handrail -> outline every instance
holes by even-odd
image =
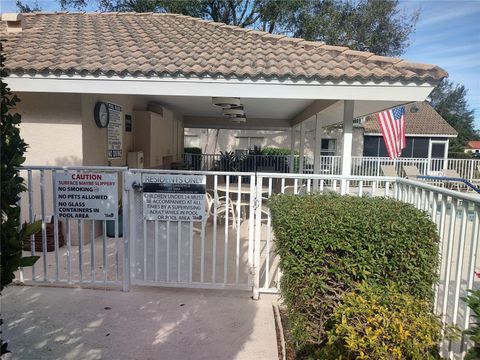
[[[478,203],[480,204],[480,197],[478,197],[474,194],[469,194],[453,190],[443,188],[433,185],[424,183],[420,181],[410,179],[402,178],[396,178],[398,183],[403,183],[408,185],[417,186],[415,187],[426,189],[424,190],[434,191],[443,195],[453,197],[462,200]]]
[[[286,179],[299,179],[330,180],[338,180],[361,181],[372,181],[391,182],[395,182],[397,178],[396,177],[376,176],[349,175],[339,175],[317,174],[311,174],[289,173],[281,173],[275,172],[271,173],[265,172],[257,172],[257,177],[285,178]]]
[[[418,175],[417,178],[424,179],[433,180],[452,181],[461,182],[471,188],[475,191],[480,194],[480,188],[477,187],[465,179],[463,178],[450,177],[438,176],[428,176]]]
[[[18,170],[88,170],[111,171],[119,171],[128,170],[128,166],[120,166],[116,167],[108,166],[51,166],[31,165],[21,166],[17,167]]]

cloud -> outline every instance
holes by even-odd
[[[452,2],[450,3],[442,4],[441,8],[438,10],[442,10],[435,14],[428,16],[424,15],[419,21],[417,25],[418,27],[429,26],[441,23],[447,26],[452,20],[469,16],[480,14],[480,7],[478,2]],[[428,12],[424,12],[425,15]]]

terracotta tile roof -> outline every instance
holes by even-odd
[[[418,64],[395,58],[379,56],[366,52],[353,51],[345,47],[334,46],[246,29],[175,14],[127,13],[38,13],[25,15],[26,27],[21,33],[5,33],[6,23],[1,24],[1,36],[9,40],[5,46],[7,55],[6,68],[11,72],[28,73],[133,75],[152,76],[217,76],[254,79],[268,78],[319,80],[436,81],[448,76],[444,70],[434,65]]]
[[[418,135],[422,134],[429,135],[458,135],[457,131],[445,120],[434,109],[428,102],[417,102],[415,103],[407,104],[405,109],[406,113],[405,123],[407,135]],[[368,116],[364,124],[363,125],[365,134],[377,134],[381,133],[379,125],[374,116]],[[412,112],[411,110],[414,105],[418,108],[418,112]]]
[[[468,141],[466,147],[466,148],[473,149],[480,149],[480,141]]]

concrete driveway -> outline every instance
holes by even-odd
[[[3,338],[9,342],[11,353],[4,359],[66,359],[107,359],[124,360],[217,359],[278,359],[272,303],[278,300],[274,295],[264,295],[260,301],[251,301],[249,292],[152,288],[133,288],[128,294],[118,291],[44,287],[9,287],[1,298],[1,312],[4,319]]]

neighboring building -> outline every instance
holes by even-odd
[[[426,102],[417,102],[406,105],[406,140],[407,146],[403,151],[400,157],[417,158],[446,158],[448,153],[449,139],[457,136],[457,132]],[[263,130],[202,129],[185,128],[185,146],[200,147],[204,153],[217,153],[221,151],[243,151],[254,148],[252,146],[290,148],[291,130],[277,131]],[[385,145],[377,122],[374,116],[369,116],[356,119],[354,123],[353,137],[352,156],[388,157]],[[321,144],[321,155],[341,155],[343,130],[339,123],[323,128]],[[309,157],[313,156],[314,148],[314,130],[307,129],[305,141],[305,155]],[[296,139],[300,138],[297,131]]]
[[[464,150],[465,153],[471,153],[475,155],[473,156],[479,156],[480,158],[480,141],[468,141],[466,146]]]
[[[417,102],[415,103],[406,105],[406,117],[405,121],[406,129],[406,147],[402,152],[401,157],[412,158],[447,158],[448,154],[449,139],[457,136],[456,130],[434,110],[432,106],[426,102]],[[363,125],[364,129],[364,145],[363,156],[387,157],[387,151],[381,135],[380,128],[377,121],[372,117],[368,117]]]

